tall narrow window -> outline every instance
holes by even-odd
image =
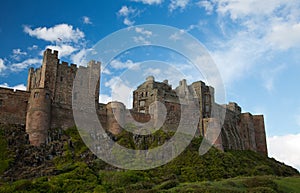
[[[3,105],[3,101],[4,100],[0,99],[0,107],[4,106]]]
[[[48,99],[50,98],[50,94],[48,93],[46,93],[45,98]]]

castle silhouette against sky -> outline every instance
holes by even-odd
[[[145,123],[151,119],[151,105],[158,101],[164,104],[167,111],[166,118],[161,129],[175,131],[179,124],[181,103],[178,98],[197,98],[200,115],[196,136],[204,136],[207,131],[208,124],[213,123],[217,124],[221,121],[212,116],[212,108],[226,111],[225,117],[221,132],[216,134],[217,139],[214,143],[215,147],[221,150],[251,150],[267,156],[267,150],[265,128],[263,115],[253,115],[249,113],[242,113],[240,107],[235,103],[231,102],[226,105],[220,105],[215,102],[214,97],[214,88],[206,85],[201,80],[188,85],[185,79],[180,81],[179,85],[174,90],[167,80],[160,82],[155,81],[154,77],[150,76],[133,92],[133,109],[127,109],[123,103],[114,101],[107,104],[99,103],[99,98],[100,78],[97,84],[95,94],[95,106],[98,117],[103,127],[111,134],[116,135],[124,129],[120,126],[130,122],[134,119],[137,122]],[[25,125],[29,138],[30,143],[35,146],[48,142],[48,130],[55,128],[62,128],[64,129],[75,126],[72,108],[72,95],[73,83],[78,69],[85,69],[87,76],[96,73],[100,77],[100,62],[90,61],[86,67],[78,67],[74,64],[69,64],[58,59],[58,51],[47,49],[44,52],[42,66],[36,69],[30,68],[28,74],[27,87],[27,91],[22,91],[5,88],[0,88],[0,123],[7,124],[12,124]],[[83,86],[89,87],[90,83],[89,78],[87,81],[83,82]],[[160,112],[156,112],[158,117]]]

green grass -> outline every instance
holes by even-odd
[[[214,181],[188,182],[184,182],[180,183],[177,179],[172,179],[166,180],[158,184],[153,183],[144,172],[136,172],[132,171],[124,172],[119,172],[113,171],[100,173],[98,177],[91,172],[86,166],[82,165],[77,167],[74,171],[54,176],[44,177],[32,180],[20,180],[9,184],[5,184],[0,187],[0,192],[70,192],[175,192],[182,192],[186,193],[190,192],[225,193],[263,192],[270,193],[274,192],[283,193],[298,193],[299,191],[300,177],[287,177],[265,176],[239,177]]]
[[[275,179],[275,181],[278,185],[278,189],[283,192],[296,193],[300,192],[300,178],[299,176],[297,177],[291,177],[281,178]]]
[[[59,142],[63,144],[63,152],[62,156],[53,157],[53,163],[57,172],[55,175],[41,177],[33,179],[23,179],[13,182],[4,182],[0,180],[0,192],[111,192],[220,192],[224,193],[245,192],[299,192],[300,188],[300,179],[298,171],[275,160],[266,157],[251,151],[232,151],[222,152],[213,148],[209,150],[207,154],[199,156],[198,149],[202,139],[200,138],[194,138],[188,148],[176,158],[167,164],[150,170],[140,171],[132,171],[117,169],[98,159],[93,158],[91,153],[81,140],[76,128],[70,128],[63,132],[63,136],[65,140]],[[131,134],[123,132],[115,140],[122,145],[135,149],[142,149],[146,147],[155,147],[174,134],[172,133],[163,133],[160,131],[153,137],[149,137],[144,140],[146,144],[136,144]],[[2,135],[0,135],[0,150],[5,156],[0,157],[0,164],[2,160],[10,162],[7,151],[8,153],[7,143]],[[2,164],[3,172],[9,165]]]

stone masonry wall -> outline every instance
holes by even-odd
[[[27,104],[30,94],[29,92],[16,90],[4,88],[0,88],[0,123],[12,124],[16,124],[25,125],[26,119]]]

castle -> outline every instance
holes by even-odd
[[[212,107],[226,111],[224,123],[220,135],[218,134],[217,139],[214,145],[221,150],[251,150],[267,156],[267,150],[266,139],[263,115],[253,115],[249,113],[242,113],[240,107],[235,103],[230,102],[228,105],[220,105],[215,102],[214,97],[214,88],[206,85],[201,81],[197,81],[188,86],[186,80],[180,81],[179,86],[174,89],[169,85],[167,80],[160,82],[155,81],[154,77],[151,76],[133,92],[133,108],[128,110],[125,105],[119,102],[110,102],[106,104],[99,103],[99,95],[100,79],[98,80],[95,93],[95,106],[98,117],[103,127],[111,134],[116,135],[122,131],[124,123],[129,123],[133,120],[143,123],[148,121],[151,117],[150,112],[151,106],[155,101],[159,101],[165,105],[167,112],[166,119],[163,124],[163,128],[172,130],[177,128],[180,117],[180,105],[178,101],[178,97],[197,97],[199,101],[200,120],[198,124],[197,135],[205,136],[207,129],[207,124],[213,122],[218,122],[217,118],[211,116]],[[36,69],[30,68],[28,74],[27,87],[27,91],[22,91],[5,88],[0,88],[0,123],[26,125],[26,131],[29,136],[29,140],[32,145],[37,146],[48,141],[48,130],[54,128],[61,128],[65,129],[75,125],[72,108],[72,91],[76,73],[80,69],[85,70],[87,76],[91,77],[96,74],[100,78],[100,62],[90,61],[86,67],[78,67],[74,64],[69,64],[58,59],[58,52],[47,49],[44,52],[42,66]],[[88,78],[86,82],[82,83],[84,87],[89,87],[91,79]]]

